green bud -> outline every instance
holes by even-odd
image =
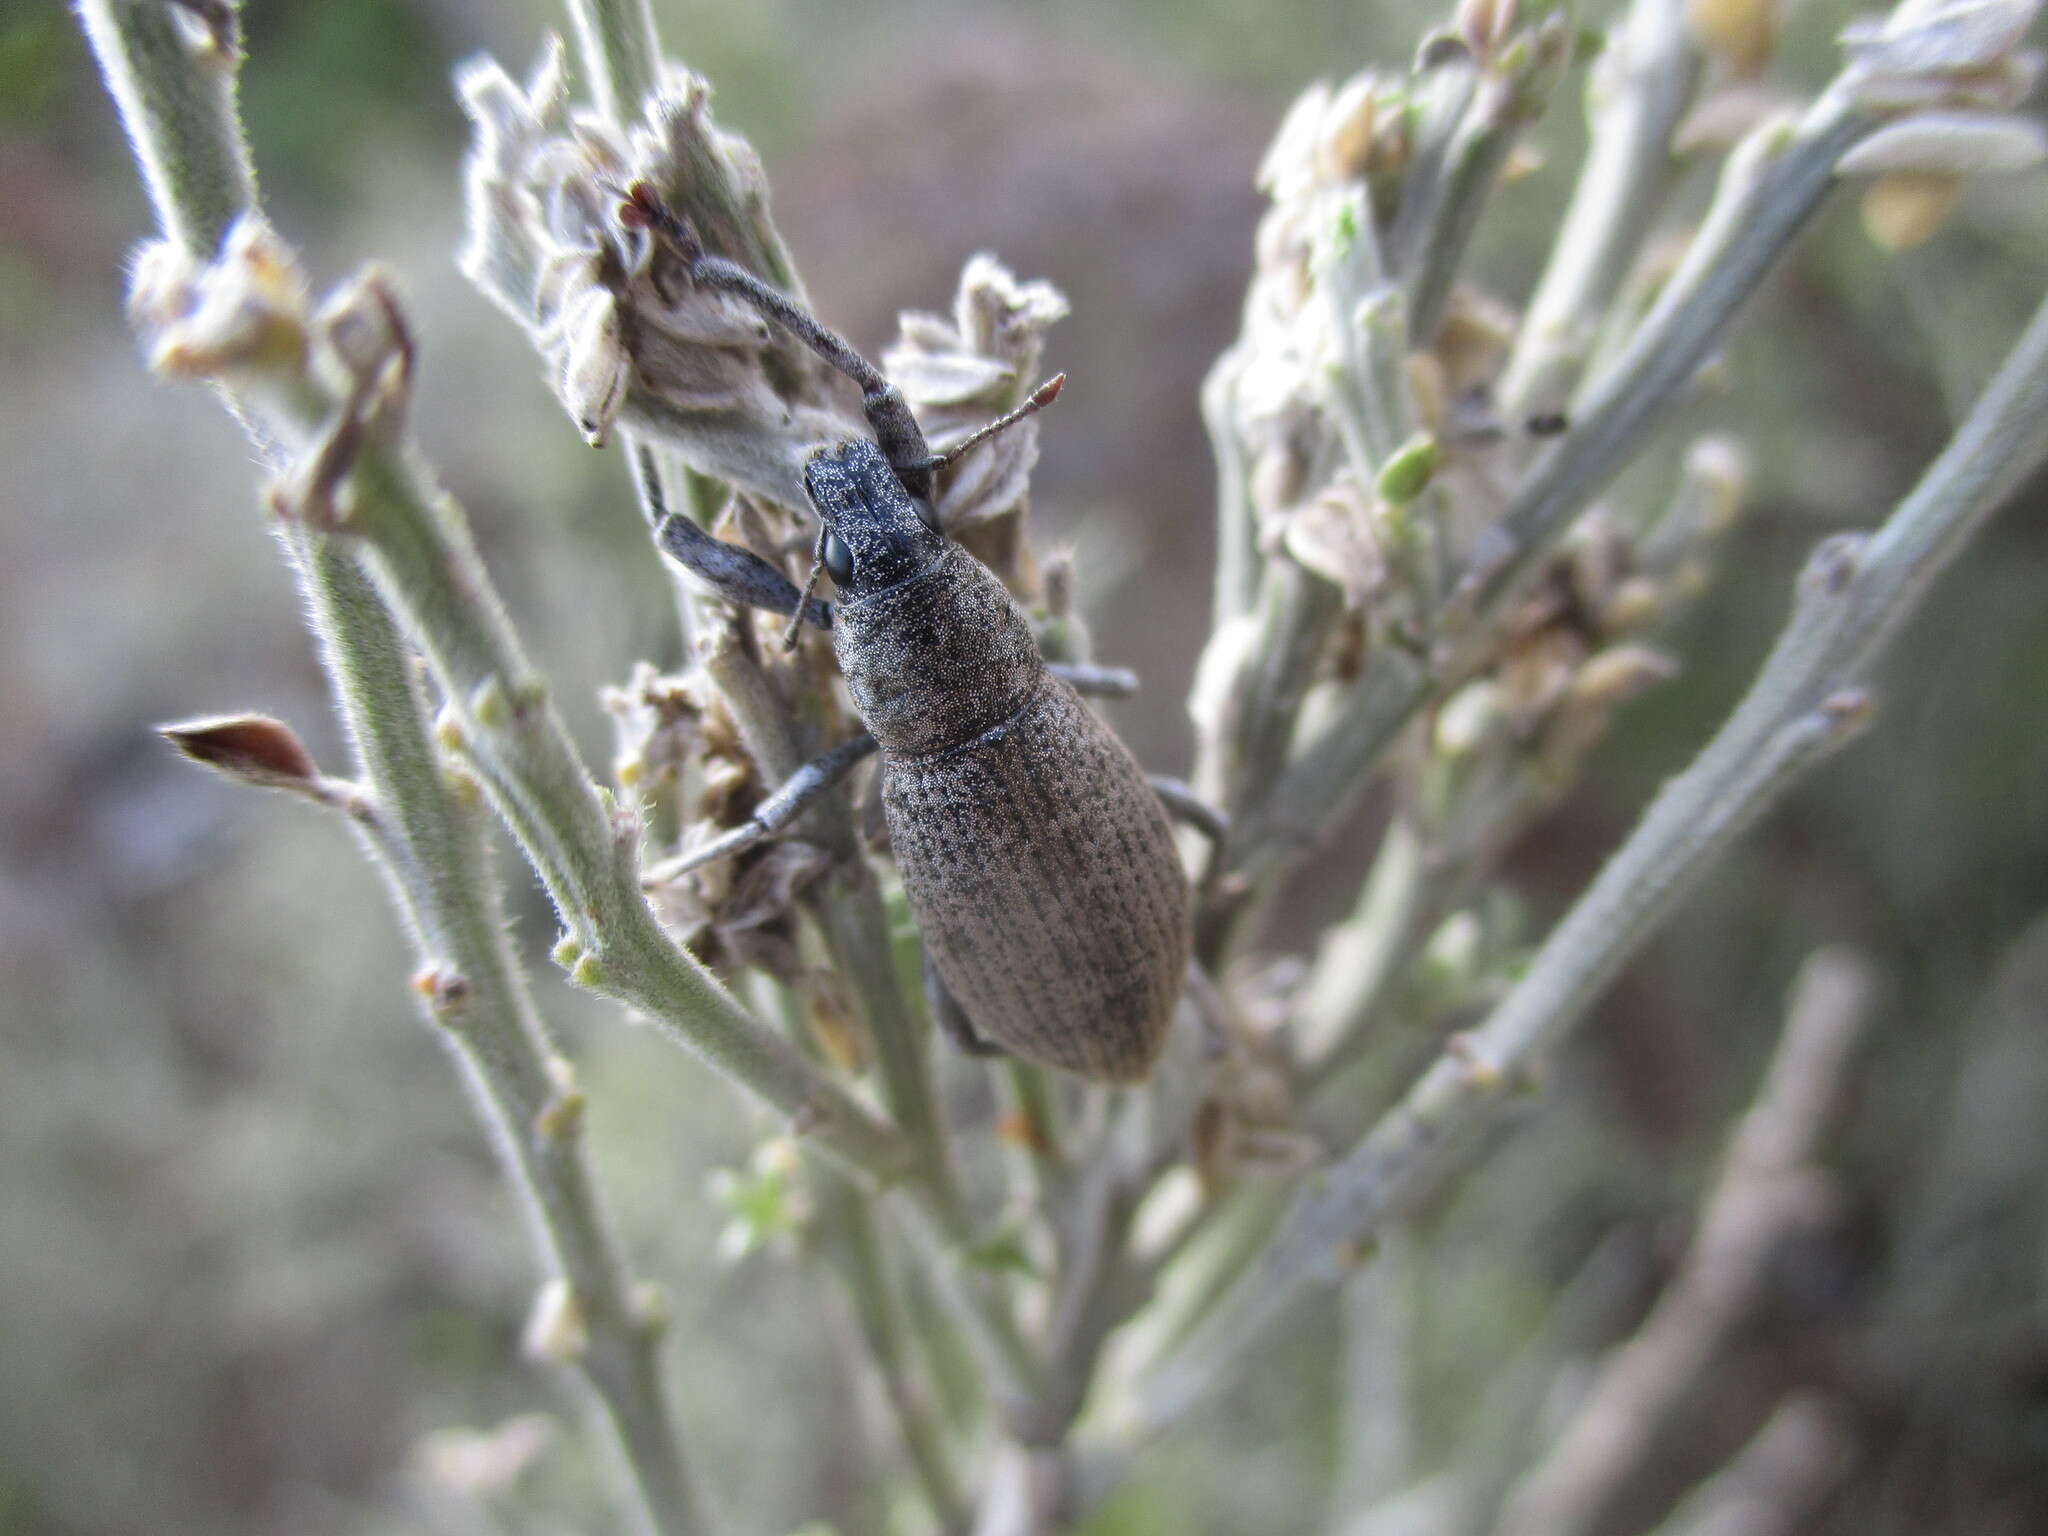
[[[1377,493],[1385,501],[1396,506],[1404,506],[1417,499],[1432,479],[1438,462],[1439,446],[1434,436],[1424,433],[1412,437],[1392,454],[1380,470],[1376,484]]]

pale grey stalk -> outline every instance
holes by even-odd
[[[1607,48],[1593,64],[1587,85],[1590,129],[1587,156],[1548,263],[1532,299],[1497,391],[1505,419],[1515,421],[1539,406],[1561,407],[1589,353],[1602,320],[1658,211],[1673,176],[1672,134],[1691,102],[1700,64],[1685,26],[1686,0],[1636,0],[1624,24],[1611,30]]]
[[[1413,817],[1397,811],[1383,833],[1353,915],[1326,935],[1315,966],[1294,1006],[1296,1056],[1308,1074],[1319,1077],[1342,1068],[1354,1043],[1365,1040],[1417,951],[1441,904],[1429,899],[1430,859]],[[1385,1041],[1373,1040],[1375,1050],[1384,1049]]]
[[[168,0],[78,0],[77,11],[116,104],[164,236],[195,256],[210,257],[234,219],[257,204],[257,181],[236,105],[240,51],[237,10],[221,3],[222,24],[210,33],[199,15]]]
[[[836,856],[842,871],[805,902],[836,964],[856,994],[880,1065],[885,1098],[899,1126],[920,1151],[914,1176],[929,1183],[946,1212],[948,1227],[964,1232],[942,1130],[932,1095],[923,1032],[905,1006],[889,952],[886,917],[851,824],[851,802],[844,788],[831,791],[803,820],[820,843]],[[734,628],[729,625],[701,649],[699,659],[731,709],[746,748],[767,783],[782,782],[807,760],[795,721]]]
[[[968,1526],[971,1511],[954,1467],[944,1428],[933,1412],[935,1406],[919,1385],[896,1286],[889,1272],[887,1257],[867,1193],[828,1173],[822,1181],[825,1235],[831,1247],[826,1259],[839,1273],[868,1357],[877,1375],[915,1478],[942,1532],[956,1536]]]
[[[1410,337],[1414,346],[1426,348],[1433,340],[1471,236],[1518,135],[1519,124],[1509,109],[1510,89],[1506,81],[1489,76],[1481,79],[1449,148],[1437,203],[1411,267],[1408,300]]]
[[[664,1535],[710,1529],[681,1447],[659,1357],[664,1318],[651,1295],[636,1289],[610,1230],[584,1150],[582,1099],[566,1061],[556,1055],[511,946],[477,809],[463,806],[431,744],[422,703],[411,683],[411,653],[360,568],[316,539],[301,541],[296,561],[344,722],[356,744],[362,781],[392,835],[371,845],[408,919],[423,967],[416,986],[477,1091],[490,1129],[536,1228],[545,1259],[567,1284],[582,1340],[568,1353],[616,1435],[632,1498],[647,1528]]]
[[[1817,1394],[1789,1396],[1727,1466],[1692,1491],[1655,1531],[1654,1536],[1795,1536],[1810,1529],[1829,1496],[1857,1463],[1857,1439],[1852,1410]]]
[[[1693,764],[1661,792],[1638,826],[1550,936],[1518,983],[1480,1027],[1458,1038],[1377,1128],[1297,1199],[1272,1246],[1188,1347],[1153,1373],[1138,1405],[1139,1423],[1157,1428],[1176,1419],[1308,1290],[1339,1279],[1367,1244],[1496,1120],[1507,1094],[1573,1030],[1595,998],[1727,848],[1798,777],[1853,736],[1871,713],[1861,682],[1884,642],[2007,491],[2048,457],[2048,303],[2044,303],[1954,438],[1876,534],[1830,539],[1817,550],[1800,582],[1793,614],[1748,695]]]
[[[1417,255],[1429,237],[1445,201],[1445,188],[1454,145],[1480,79],[1480,71],[1468,48],[1460,43],[1420,76],[1418,87],[1412,90],[1415,149],[1403,172],[1400,199],[1383,248],[1390,270],[1414,277]]]
[[[1249,497],[1247,453],[1237,426],[1236,390],[1244,365],[1241,343],[1226,350],[1208,372],[1200,392],[1201,411],[1216,463],[1218,506],[1218,544],[1211,631],[1248,612],[1256,598],[1260,561],[1257,546],[1257,519]]]
[[[354,811],[370,856],[387,879],[422,964],[416,990],[478,1092],[486,1123],[532,1222],[545,1262],[565,1281],[585,1339],[572,1358],[614,1433],[628,1479],[628,1512],[661,1536],[708,1529],[679,1441],[659,1360],[660,1320],[636,1289],[611,1232],[583,1149],[581,1101],[566,1063],[555,1054],[511,946],[480,827],[433,747],[408,648],[365,573],[327,538],[288,525],[281,530],[353,750],[365,805]],[[116,100],[165,235],[197,261],[212,257],[230,225],[256,207],[256,188],[235,105],[236,51],[218,39],[199,49],[159,0],[84,0],[79,12]],[[258,437],[258,451],[279,471],[276,444]]]
[[[1498,597],[1619,473],[1684,399],[1686,389],[1741,307],[1827,197],[1842,156],[1877,125],[1874,119],[1856,107],[1850,90],[1838,81],[1793,125],[1761,128],[1730,157],[1711,208],[1683,260],[1618,358],[1590,384],[1576,405],[1568,435],[1534,465],[1465,578],[1484,604]]]
[[[1876,996],[1876,977],[1865,962],[1847,951],[1823,951],[1810,958],[1796,983],[1781,1038],[1754,1103],[1736,1129],[1683,1264],[1639,1329],[1607,1359],[1554,1445],[1505,1501],[1496,1536],[1579,1536],[1595,1528],[1618,1492],[1652,1454],[1676,1407],[1700,1385],[1736,1328],[1754,1310],[1772,1258],[1784,1241],[1827,1210],[1829,1181],[1811,1162],[1843,1088],[1847,1068]]]
[[[1332,709],[1328,722],[1297,750],[1261,803],[1244,821],[1233,841],[1233,871],[1251,880],[1267,876],[1316,840],[1328,815],[1362,787],[1365,774],[1432,694],[1434,674],[1421,656],[1396,645],[1383,648]]]
[[[1730,162],[1714,206],[1681,266],[1622,355],[1591,385],[1566,437],[1532,466],[1498,526],[1483,536],[1461,585],[1476,614],[1493,611],[1514,582],[1630,461],[1682,400],[1686,387],[1745,301],[1825,199],[1841,156],[1875,126],[1839,87],[1821,98],[1793,130],[1765,130]],[[1236,843],[1233,869],[1246,874],[1266,873],[1288,856],[1283,834],[1293,826],[1316,826],[1349,794],[1396,735],[1456,673],[1456,667],[1426,667],[1391,646],[1372,663],[1320,733],[1301,746],[1265,800],[1276,812],[1252,820]],[[1275,818],[1286,807],[1287,827]]]
[[[567,0],[584,69],[589,79],[595,105],[612,123],[624,126],[638,120],[642,106],[660,85],[661,53],[649,0]]]
[[[1037,1421],[1037,1406],[1045,1395],[1046,1367],[1041,1355],[1020,1329],[1006,1294],[967,1248],[963,1231],[927,1194],[921,1199],[900,1199],[896,1207],[909,1235],[922,1254],[928,1279],[960,1325],[988,1381],[991,1395],[1007,1425],[1028,1426]]]
[[[1414,430],[1414,414],[1404,370],[1409,335],[1408,310],[1400,290],[1389,282],[1369,203],[1362,190],[1353,192],[1325,279],[1331,308],[1330,320],[1342,365],[1330,382],[1330,403],[1360,485],[1371,485],[1385,462]]]

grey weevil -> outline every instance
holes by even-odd
[[[859,353],[788,298],[734,263],[705,253],[688,223],[671,213],[644,182],[622,190],[620,223],[657,239],[691,284],[733,294],[781,325],[858,383],[873,436],[822,447],[804,465],[804,487],[821,524],[816,556],[837,587],[836,603],[819,602],[767,563],[658,508],[657,536],[668,553],[731,599],[829,629],[853,701],[868,731],[792,774],[741,827],[658,872],[665,878],[748,845],[781,828],[870,751],[880,750],[881,799],[897,866],[925,947],[927,988],[937,1020],[964,1049],[1015,1056],[1100,1080],[1131,1082],[1147,1075],[1167,1035],[1191,949],[1191,895],[1166,812],[1168,802],[1216,838],[1221,830],[1177,784],[1149,781],[1130,752],[1080,698],[1076,686],[1118,692],[1119,674],[1101,668],[1049,668],[1019,607],[992,573],[944,535],[931,501],[936,470],[1051,399],[1060,380],[944,456],[932,455],[904,397]],[[658,483],[642,463],[643,492]]]

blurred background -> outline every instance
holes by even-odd
[[[120,318],[124,257],[149,220],[109,106],[63,6],[0,11],[0,646],[0,1533],[395,1532],[482,1529],[425,1469],[425,1436],[570,1405],[516,1346],[536,1277],[520,1223],[448,1066],[412,1009],[404,947],[369,870],[330,819],[231,788],[172,759],[150,726],[194,713],[256,708],[291,720],[330,767],[344,761],[238,432],[204,392],[149,383]],[[1746,1336],[1731,1384],[1700,1410],[1693,1476],[1741,1439],[1744,1402],[1851,1327],[1896,1338],[1888,1373],[1850,1384],[1881,1466],[1831,1505],[1831,1531],[2048,1530],[2048,927],[2048,492],[2021,494],[1896,647],[1876,728],[1755,833],[1607,1001],[1549,1101],[1429,1223],[1416,1291],[1418,1438],[1451,1455],[1473,1395],[1601,1244],[1625,1256],[1601,1338],[1626,1331],[1669,1266],[1730,1113],[1752,1090],[1792,971],[1817,943],[1850,942],[1879,965],[1886,993],[1837,1147],[1855,1210]],[[713,81],[719,120],[754,140],[816,308],[872,353],[901,307],[943,307],[963,259],[985,247],[1072,299],[1049,356],[1072,380],[1044,433],[1036,536],[1075,547],[1100,655],[1146,676],[1120,722],[1148,765],[1186,769],[1184,698],[1208,610],[1213,477],[1194,402],[1204,368],[1234,333],[1260,205],[1251,174],[1288,101],[1313,78],[1405,58],[1431,7],[1156,0],[1000,4],[656,1],[668,48]],[[641,657],[677,661],[665,587],[616,455],[585,449],[546,390],[526,342],[454,272],[466,130],[447,83],[456,62],[486,50],[520,73],[559,14],[541,0],[362,0],[343,6],[252,0],[244,103],[270,210],[325,284],[373,256],[395,268],[423,336],[418,425],[594,762],[610,756],[595,691]],[[1728,387],[1685,424],[1739,433],[1753,454],[1753,505],[1716,586],[1676,638],[1684,675],[1627,710],[1578,791],[1517,850],[1514,887],[1538,926],[1560,908],[1732,703],[1782,617],[1793,570],[1824,533],[1873,521],[1909,485],[2048,284],[2048,204],[2037,177],[1972,183],[1956,220],[1916,252],[1881,253],[1841,199],[1781,274],[1728,358]],[[684,1423],[735,1531],[782,1533],[856,1506],[864,1455],[823,1309],[800,1273],[769,1255],[721,1266],[706,1171],[746,1156],[745,1112],[674,1050],[572,996],[547,967],[542,998],[585,1066],[597,1159],[635,1261],[670,1290]],[[1101,1532],[1311,1530],[1328,1512],[1338,1433],[1325,1311],[1152,1459],[1097,1521]],[[1574,80],[1540,137],[1550,163],[1496,200],[1474,274],[1515,302],[1533,285],[1584,137]],[[594,1472],[572,1432],[529,1473],[507,1530],[586,1530]],[[1341,908],[1369,849],[1370,817],[1338,835],[1269,940],[1298,950]],[[1774,79],[1803,87],[1827,78],[1845,3],[1793,6]],[[519,927],[538,953],[553,927],[537,891],[507,864]]]

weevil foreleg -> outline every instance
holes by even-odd
[[[792,823],[877,747],[873,736],[863,733],[801,766],[755,807],[748,821],[692,852],[659,862],[644,872],[643,885],[657,887],[713,860],[744,851]]]
[[[1138,674],[1128,669],[1076,663],[1050,663],[1047,670],[1067,681],[1080,695],[1092,697],[1121,698],[1132,696],[1139,690]]]
[[[622,190],[621,222],[657,235],[681,263],[692,284],[728,294],[743,301],[789,332],[862,389],[863,412],[882,452],[909,494],[929,498],[936,464],[908,402],[881,371],[850,344],[789,297],[732,260],[707,253],[691,224],[668,209],[648,182],[637,182]]]
[[[957,1000],[947,987],[927,952],[922,961],[923,984],[928,1008],[935,1023],[962,1053],[979,1057],[1000,1057],[1009,1054],[1004,1048],[980,1035],[975,1029]]]
[[[635,484],[658,543],[676,561],[711,586],[721,596],[736,603],[790,616],[802,608],[804,620],[820,628],[831,628],[830,604],[802,593],[780,570],[750,551],[712,536],[687,516],[668,509],[651,452],[642,445],[632,457]]]

